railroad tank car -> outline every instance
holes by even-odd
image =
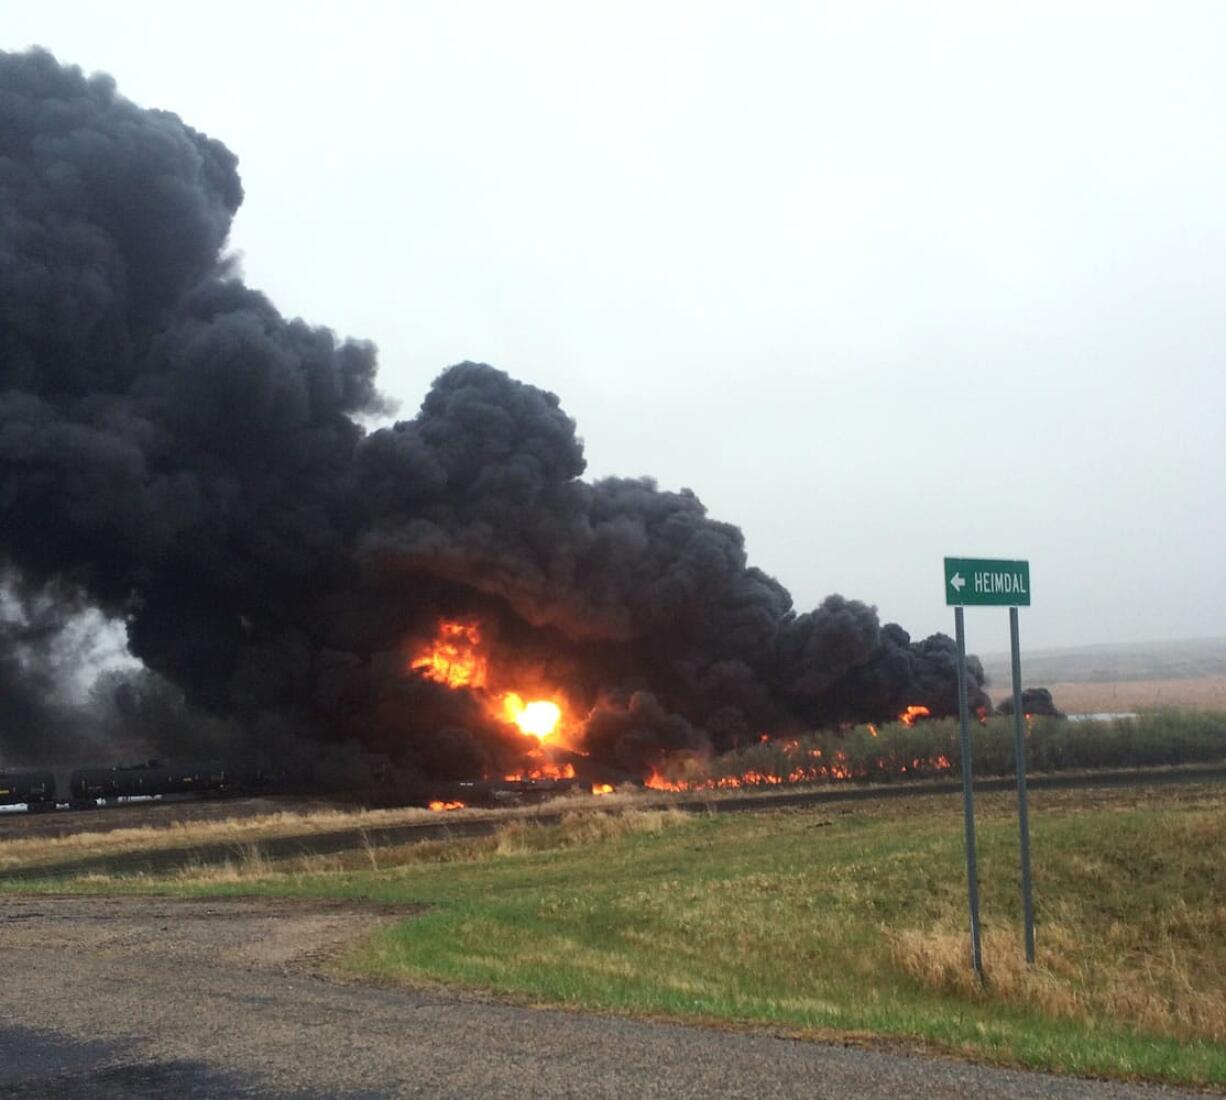
[[[69,786],[72,800],[77,804],[130,797],[193,793],[209,794],[223,792],[229,787],[229,775],[224,764],[213,762],[166,766],[156,759],[144,763],[117,767],[80,769],[72,773]]]
[[[9,772],[0,770],[0,805],[9,805],[26,804],[29,810],[34,811],[54,808],[56,785],[53,773],[46,771]]]

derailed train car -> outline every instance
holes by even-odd
[[[0,771],[0,805],[16,805],[24,803],[31,812],[47,809],[53,809],[56,803],[56,785],[54,775],[48,771],[37,771],[15,772]]]
[[[72,773],[69,785],[71,800],[77,804],[90,804],[124,798],[187,794],[215,795],[228,792],[231,785],[230,773],[222,762],[214,762],[164,766],[158,759],[139,764],[107,768],[82,768]]]

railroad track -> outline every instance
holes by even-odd
[[[255,851],[264,860],[277,861],[312,855],[333,855],[353,850],[375,849],[429,841],[489,835],[512,820],[524,820],[546,825],[559,823],[574,808],[555,811],[528,811],[477,818],[442,818],[430,821],[265,838],[249,842],[220,842],[158,850],[118,853],[60,862],[0,870],[0,882],[66,879],[91,873],[111,875],[161,874],[192,866],[216,865],[250,858]],[[961,789],[960,782],[944,780],[864,787],[845,785],[785,793],[763,793],[740,796],[665,798],[635,803],[632,809],[671,809],[693,813],[735,813],[835,803],[957,794]],[[1226,765],[1169,769],[1137,769],[1029,776],[1028,785],[1031,790],[1116,788],[1226,781]],[[1015,789],[1013,777],[994,777],[975,781],[974,791],[984,793]],[[583,809],[615,813],[627,808],[623,802],[605,807],[595,800]]]

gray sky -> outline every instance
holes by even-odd
[[[693,487],[714,515],[744,528],[752,560],[785,583],[803,608],[834,590],[866,600],[919,636],[952,628],[940,581],[944,554],[1030,558],[1035,602],[1022,618],[1024,646],[1222,635],[1226,380],[1226,4],[514,3],[22,3],[0,0],[0,49],[45,45],[63,61],[112,73],[129,99],[174,111],[237,152],[247,194],[232,237],[247,279],[286,311],[379,344],[382,386],[411,416],[434,374],[459,359],[484,360],[559,394],[586,439],[590,474],[654,475],[665,488]],[[1008,646],[1004,612],[968,612],[970,648],[987,652]]]

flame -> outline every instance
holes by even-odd
[[[504,780],[508,782],[522,782],[534,780],[562,780],[575,778],[575,770],[573,764],[568,763],[560,765],[547,761],[543,761],[535,765],[504,776]]]
[[[465,803],[458,801],[446,801],[436,800],[430,802],[428,805],[429,810],[436,812],[454,811],[465,808]]]
[[[410,668],[420,671],[426,678],[453,688],[482,688],[485,684],[488,671],[485,658],[479,651],[481,637],[479,625],[474,622],[444,621],[440,623],[438,636],[429,647],[412,660]]]
[[[410,660],[410,668],[428,679],[454,689],[469,689],[478,694],[492,715],[543,742],[549,738],[559,738],[564,722],[563,704],[556,696],[525,700],[522,692],[490,690],[492,676],[488,659],[482,650],[483,638],[480,623],[470,620],[441,620],[436,637],[417,652]]]
[[[442,620],[435,639],[421,648],[410,660],[410,668],[426,678],[451,688],[471,691],[492,716],[534,738],[543,747],[527,753],[522,768],[503,776],[507,783],[575,779],[575,765],[555,762],[546,754],[557,743],[566,744],[568,721],[564,701],[548,686],[537,683],[534,699],[520,686],[518,690],[505,690],[506,682],[516,683],[500,659],[493,669],[483,649],[482,625],[476,620]],[[776,741],[760,731],[756,741],[772,747],[765,755],[778,758],[764,766],[760,763],[739,775],[711,775],[708,761],[692,760],[679,772],[675,760],[668,776],[654,769],[644,785],[655,790],[694,791],[777,786],[785,784],[872,778],[892,773],[947,771],[952,766],[944,755],[925,756],[907,761],[889,753],[852,765],[841,748],[823,760],[822,750],[790,737]],[[932,713],[927,706],[912,704],[897,719],[909,727]],[[430,810],[443,811],[463,808],[463,802],[430,802]],[[593,783],[590,788],[595,796],[614,792],[609,783]],[[870,722],[866,728],[873,738],[879,737],[878,726]],[[536,680],[533,676],[518,680],[519,685]]]
[[[560,706],[551,700],[536,700],[525,703],[518,693],[510,692],[503,696],[502,708],[504,717],[517,726],[522,732],[537,737],[541,742],[554,733],[561,719],[562,713]]]
[[[824,759],[820,748],[801,748],[797,742],[786,742],[785,747],[796,750],[778,771],[748,770],[738,775],[715,776],[703,773],[706,766],[705,762],[692,760],[687,764],[682,764],[684,771],[668,775],[654,768],[643,784],[650,789],[675,792],[694,792],[780,786],[790,784],[872,779],[891,774],[930,773],[948,771],[953,765],[946,754],[912,758],[909,762],[890,755],[878,757],[854,767],[843,749],[836,749],[832,758]]]

